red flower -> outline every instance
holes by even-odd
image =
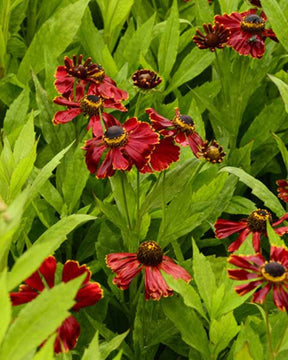
[[[260,252],[260,240],[261,234],[266,235],[266,221],[268,220],[272,222],[272,216],[270,212],[265,209],[257,209],[250,214],[247,219],[242,219],[238,222],[222,219],[218,219],[215,225],[215,233],[217,238],[220,239],[225,238],[235,233],[239,232],[239,236],[228,248],[228,252],[233,252],[237,250],[248,236],[252,232],[252,240],[253,246],[256,252]],[[281,236],[286,233],[288,233],[288,226],[278,228],[274,228],[275,233]],[[272,223],[272,227],[274,227],[280,224],[284,221],[288,219],[288,213],[283,216],[276,222]]]
[[[91,174],[96,173],[97,178],[103,178],[113,176],[116,170],[128,171],[132,168],[133,164],[140,170],[146,165],[153,150],[155,145],[159,143],[159,137],[157,133],[153,131],[150,125],[146,123],[138,121],[137,118],[130,118],[123,125],[111,115],[110,115],[106,123],[107,130],[103,135],[99,135],[87,141],[83,149],[86,150],[86,164]],[[104,160],[100,157],[105,153]]]
[[[199,49],[210,49],[210,51],[214,52],[216,48],[220,49],[224,48],[224,47],[229,39],[230,33],[229,29],[224,27],[225,26],[216,22],[212,27],[212,23],[207,24],[203,24],[203,27],[206,34],[204,34],[197,29],[196,32],[198,34],[193,36],[193,42],[197,45]]]
[[[157,73],[151,70],[146,69],[142,69],[134,72],[132,76],[133,84],[137,87],[141,89],[146,91],[154,88],[158,86],[162,81],[162,80],[158,75]]]
[[[168,168],[172,162],[175,162],[179,160],[180,152],[180,148],[174,144],[174,138],[172,137],[161,138],[160,143],[155,145],[154,149],[150,156],[149,162],[140,170],[141,173],[145,173],[149,172],[151,173],[154,171],[159,171],[159,172]]]
[[[109,116],[108,114],[102,111],[105,108],[112,108],[116,109],[120,111],[128,111],[122,104],[111,99],[104,99],[92,93],[91,87],[90,87],[87,95],[81,97],[81,91],[76,90],[76,101],[66,99],[65,97],[57,97],[54,99],[54,103],[67,107],[67,109],[63,111],[59,111],[54,115],[53,122],[54,125],[63,124],[67,123],[71,121],[77,116],[81,114],[91,116],[87,127],[88,130],[92,127],[94,135],[98,135],[101,130],[101,122],[99,113],[101,110],[102,117],[105,122]]]
[[[278,192],[278,197],[282,199],[284,202],[288,202],[288,181],[286,180],[278,180],[276,182],[279,187],[277,190]]]
[[[223,150],[223,147],[221,146],[214,140],[209,144],[209,140],[205,140],[200,150],[199,157],[203,157],[204,158],[208,161],[214,164],[217,163],[221,163],[226,154]]]
[[[252,57],[261,58],[265,51],[265,46],[264,42],[267,37],[271,37],[274,41],[278,41],[274,33],[271,29],[267,30],[265,28],[265,23],[267,19],[265,15],[261,12],[260,16],[256,14],[257,10],[255,8],[239,14],[235,12],[229,15],[225,14],[223,16],[217,15],[215,17],[215,21],[230,29],[230,37],[227,44],[235,49],[239,53],[243,55],[251,55]]]
[[[82,88],[82,93],[84,96],[84,87],[89,83],[92,87],[93,93],[107,99],[112,99],[117,102],[128,99],[129,96],[127,92],[117,88],[116,83],[109,77],[105,73],[104,68],[100,65],[95,63],[91,63],[91,58],[89,57],[82,65],[83,56],[79,55],[78,59],[74,54],[73,60],[65,56],[64,61],[64,66],[57,67],[55,78],[56,76],[55,86],[58,92],[68,99],[70,98],[73,93],[73,89],[75,80],[78,87]]]
[[[260,253],[254,255],[242,256],[232,254],[228,259],[229,264],[230,263],[241,269],[228,269],[229,278],[236,280],[253,280],[246,284],[235,287],[235,291],[240,295],[243,295],[255,289],[252,302],[262,304],[270,290],[272,289],[273,293],[273,299],[276,306],[283,311],[288,311],[288,253],[287,249],[283,247],[271,246],[269,263],[264,258]]]
[[[145,241],[139,245],[137,253],[113,253],[106,256],[106,263],[116,275],[112,282],[123,290],[128,289],[132,280],[144,269],[145,277],[145,299],[147,300],[151,298],[154,300],[159,300],[162,296],[167,297],[173,295],[173,290],[169,288],[162,275],[161,270],[168,274],[172,275],[176,279],[180,278],[188,282],[192,279],[189,273],[167,256],[163,255],[163,252],[160,246],[154,241]]]
[[[50,256],[44,260],[38,271],[34,272],[29,278],[25,280],[25,284],[19,286],[19,292],[14,292],[10,293],[12,305],[15,306],[29,302],[36,298],[45,288],[44,283],[40,275],[44,278],[45,282],[49,288],[53,288],[55,283],[56,263],[56,259],[52,256]],[[75,311],[79,311],[81,308],[94,305],[103,297],[103,291],[101,288],[99,283],[90,281],[91,273],[89,269],[84,265],[80,266],[78,262],[69,259],[64,265],[62,273],[62,281],[67,282],[85,273],[87,274],[85,279],[83,281],[81,287],[78,291],[75,298],[76,303],[71,310]],[[71,315],[63,321],[61,325],[57,330],[57,337],[54,344],[54,349],[55,353],[62,352],[62,346],[64,351],[68,351],[75,347],[80,333],[80,327],[75,318]]]
[[[175,141],[181,145],[185,146],[189,145],[193,153],[197,157],[200,150],[203,145],[203,140],[195,130],[194,122],[190,116],[186,115],[181,115],[178,108],[175,108],[175,116],[172,121],[164,117],[159,114],[152,108],[147,108],[146,113],[148,114],[153,126],[159,133],[165,137],[170,136],[175,137]]]

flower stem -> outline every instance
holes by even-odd
[[[138,117],[140,109],[142,97],[142,93],[138,92],[136,104],[135,108],[134,117]]]
[[[272,343],[271,338],[271,333],[269,319],[269,314],[267,305],[266,302],[264,306],[265,316],[266,331],[267,335],[268,343],[270,355],[270,360],[275,360],[275,355],[273,351]]]
[[[128,225],[130,232],[132,228],[130,219],[128,207],[127,202],[126,191],[125,193],[124,176],[125,176],[124,172],[120,171],[121,184],[123,197],[125,210]]]
[[[166,173],[164,169],[163,173],[163,177],[161,187],[161,195],[162,213],[162,218],[160,228],[158,234],[158,242],[160,242],[160,237],[161,239],[162,235],[164,232],[166,220],[166,210],[165,193],[165,177]]]

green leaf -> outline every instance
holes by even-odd
[[[69,213],[72,213],[80,198],[88,178],[90,174],[86,166],[84,154],[84,151],[78,146],[73,153],[69,158],[68,163],[65,169],[65,177],[63,181],[62,188],[63,195],[65,203],[67,204]],[[77,184],[77,186],[74,185]]]
[[[231,214],[244,214],[248,215],[256,209],[255,203],[250,200],[244,197],[240,196],[233,196],[228,206],[228,207],[225,208],[225,212]]]
[[[264,12],[269,20],[270,25],[271,24],[272,28],[280,42],[282,44],[286,51],[288,51],[288,22],[287,18],[283,12],[277,0],[261,0],[261,4]]]
[[[185,306],[180,298],[174,297],[162,299],[161,304],[164,312],[179,330],[181,334],[182,339],[190,346],[196,349],[203,355],[204,359],[210,358],[209,341],[208,343],[207,335],[202,323],[198,317],[193,309]]]
[[[57,10],[41,27],[35,35],[21,63],[20,64],[17,76],[18,76],[19,80],[25,83],[29,80],[31,67],[36,74],[43,70],[45,65],[45,53],[46,49],[51,53],[51,57],[56,58],[66,49],[73,39],[80,26],[82,17],[89,2],[89,0],[78,0],[77,2],[70,4],[64,8],[62,7]],[[73,22],[69,20],[73,18]]]
[[[210,326],[209,334],[210,342],[213,344],[212,351],[215,359],[217,359],[218,354],[227,347],[232,339],[238,334],[239,328],[235,319],[232,312],[231,312],[221,317],[219,320],[212,319]]]
[[[67,234],[69,233],[82,223],[95,219],[96,218],[88,215],[79,215],[72,215],[62,219],[50,228],[42,235],[38,239],[24,254],[17,259],[9,275],[9,290],[11,290],[28,277],[39,268],[44,259],[53,253],[66,239]]]
[[[260,181],[256,179],[252,176],[248,174],[243,170],[239,168],[229,167],[224,167],[219,171],[225,171],[235,175],[245,184],[252,189],[252,193],[256,196],[263,201],[264,205],[273,211],[279,217],[283,216],[285,212],[278,198]]]
[[[83,280],[83,275],[66,283],[63,282],[49,290],[45,290],[35,299],[26,305],[20,312],[8,331],[0,351],[0,359],[21,360],[42,343],[51,333],[55,331],[70,314],[68,310],[75,304],[74,298]],[[55,304],[57,304],[57,311],[55,311]]]
[[[5,116],[4,121],[3,129],[5,134],[7,135],[12,146],[15,141],[11,141],[13,137],[19,133],[26,117],[28,111],[29,105],[29,92],[30,92],[29,88],[25,88],[20,94],[13,102],[10,107],[7,111]]]
[[[232,12],[237,10],[238,6],[239,0],[219,0],[220,5],[221,9],[221,13],[228,13],[228,14]]]
[[[276,134],[272,133],[273,136],[277,143],[277,145],[281,153],[282,157],[284,163],[286,168],[286,172],[288,172],[288,151],[285,144],[282,139],[278,136]]]
[[[285,243],[277,233],[275,232],[270,223],[268,219],[266,222],[266,227],[270,244],[276,246],[285,246]]]
[[[56,336],[56,334],[53,335],[49,337],[49,338],[36,354],[33,358],[33,360],[53,360],[55,359],[54,354],[54,344]]]
[[[205,303],[208,313],[211,314],[212,310],[212,297],[215,292],[217,288],[214,274],[209,261],[205,257],[205,256],[200,253],[197,246],[193,239],[193,269],[194,279],[201,297]]]
[[[173,66],[176,59],[179,40],[179,18],[177,6],[177,0],[174,0],[171,8],[170,15],[166,22],[160,41],[160,43],[158,51],[158,55],[159,73],[163,76],[165,80],[168,79]]]
[[[21,131],[15,143],[13,154],[14,158],[16,164],[22,159],[29,155],[35,143],[34,121],[34,117],[33,112],[29,116],[28,120],[24,126],[23,126]]]
[[[285,105],[285,109],[287,113],[288,111],[288,85],[285,83],[280,79],[274,76],[268,74],[269,78],[273,81],[276,86],[277,86],[282,98]]]
[[[193,79],[205,70],[209,66],[210,66],[214,59],[214,54],[210,52],[205,52],[204,54],[196,47],[183,59],[177,70],[171,80],[167,89],[165,92],[165,95],[174,90],[181,85]]]
[[[205,314],[201,300],[198,294],[192,286],[181,279],[175,280],[172,275],[167,274],[163,272],[162,273],[162,274],[169,287],[170,287],[181,295],[186,306],[190,307],[196,310],[202,317],[208,321],[206,314]]]
[[[1,344],[3,337],[4,339],[5,334],[10,322],[11,316],[11,308],[12,308],[8,291],[7,286],[7,271],[6,269],[1,272],[0,277],[0,306],[1,310],[0,325],[0,344]]]

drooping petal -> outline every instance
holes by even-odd
[[[279,309],[283,311],[288,310],[288,292],[285,291],[283,287],[275,285],[273,287],[273,297],[274,303]]]
[[[54,343],[54,352],[57,354],[63,352],[67,352],[75,348],[78,339],[80,335],[80,326],[76,319],[71,315],[72,316],[70,316],[64,320],[60,327],[56,330],[57,334],[57,336]]]
[[[173,290],[168,286],[163,277],[158,267],[156,266],[146,266],[145,269],[145,299],[147,300],[151,298],[154,300],[160,300],[161,296],[165,297],[172,296],[173,294]]]
[[[103,144],[101,136],[100,138],[94,138],[87,140],[83,149],[86,150],[85,158],[86,164],[91,174],[93,174],[97,171],[101,157],[106,148],[105,144],[104,146]]]
[[[249,270],[258,272],[259,271],[259,267],[263,265],[265,262],[265,260],[261,253],[257,253],[259,254],[243,256],[245,255],[237,255],[233,254],[229,257],[227,261],[231,264],[235,266],[243,268]]]
[[[252,244],[254,249],[256,253],[260,252],[260,243],[261,233],[257,232],[253,232],[252,235]]]
[[[273,227],[278,225],[282,223],[284,221],[288,220],[288,213],[285,214],[275,222],[272,223],[272,225]],[[276,230],[275,228],[274,230]]]
[[[234,251],[238,250],[242,243],[243,243],[250,233],[250,230],[247,228],[242,231],[238,237],[233,243],[229,245],[228,250],[230,252],[236,252]]]
[[[252,273],[247,271],[243,269],[228,269],[228,273],[230,278],[234,280],[246,280],[258,278],[260,275],[256,273]]]
[[[24,291],[14,292],[10,293],[10,299],[12,303],[13,306],[15,306],[30,302],[31,301],[36,298],[39,294],[38,292],[32,289],[30,290],[32,291]]]
[[[147,114],[148,114],[152,124],[153,128],[157,130],[157,131],[168,127],[172,127],[173,126],[173,122],[157,113],[153,108],[149,108],[145,110]]]
[[[77,303],[73,306],[72,310],[77,311],[81,308],[82,308],[95,305],[97,302],[103,298],[103,291],[101,288],[100,284],[96,282],[91,282],[84,284],[78,291],[75,299]]]
[[[248,293],[254,289],[256,288],[264,282],[261,280],[257,280],[259,281],[253,281],[246,284],[240,285],[235,287],[234,290],[241,296],[242,296]]]
[[[123,154],[120,148],[112,148],[110,151],[112,159],[112,165],[114,170],[121,170],[123,171],[131,169],[132,165],[132,164]]]
[[[259,290],[254,293],[252,300],[252,302],[258,303],[262,304],[264,301],[271,288],[271,283],[267,283],[264,287],[259,289]]]
[[[82,113],[82,110],[79,108],[74,108],[67,110],[63,111],[59,111],[54,115],[53,122],[54,125],[63,124],[67,123],[73,120],[74,118]]]
[[[54,282],[56,269],[56,259],[52,256],[48,256],[41,265],[39,269],[35,272],[28,278],[25,281],[26,284],[35,289],[39,291],[43,291],[45,287],[45,286],[40,276],[40,274],[43,276],[47,284],[50,288],[54,286]]]
[[[184,147],[189,145],[189,142],[187,137],[185,133],[180,131],[175,135],[175,141],[179,144]]]
[[[163,258],[162,262],[159,266],[160,269],[174,277],[174,279],[178,279],[180,278],[187,282],[190,282],[192,278],[192,276],[182,267],[176,264],[172,259],[167,256],[163,256]]]
[[[96,173],[96,177],[99,178],[104,178],[113,176],[115,174],[115,170],[113,167],[113,159],[112,154],[114,153],[110,151],[112,150],[109,150],[105,157],[104,161],[103,161],[98,170]]]
[[[193,134],[187,136],[188,142],[191,149],[194,155],[197,157],[200,155],[198,154],[203,144],[203,141],[199,134],[197,132],[193,132]]]
[[[247,229],[247,221],[248,220],[244,219],[241,221],[236,222],[223,219],[218,219],[215,224],[215,234],[218,239],[226,238],[227,237],[237,232],[239,232],[245,229]]]

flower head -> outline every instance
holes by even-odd
[[[200,158],[201,156],[203,157],[208,161],[214,164],[216,163],[220,163],[222,162],[224,157],[226,154],[227,153],[223,152],[223,147],[221,146],[214,140],[209,144],[209,141],[205,140],[203,144],[200,151]]]
[[[56,259],[52,256],[48,256],[41,265],[38,271],[34,272],[30,277],[26,279],[24,284],[19,286],[19,292],[14,292],[10,293],[10,298],[13,306],[15,306],[29,302],[36,298],[45,288],[47,283],[48,288],[53,288],[55,284],[56,264],[57,266]],[[103,297],[103,291],[99,283],[90,281],[91,273],[89,269],[84,265],[80,266],[78,262],[71,260],[67,260],[63,267],[62,276],[62,282],[67,282],[85,273],[86,273],[86,276],[82,283],[81,287],[78,291],[75,298],[76,303],[71,310],[75,311],[79,311],[81,308],[94,305]],[[54,352],[57,353],[61,352],[63,347],[63,351],[68,351],[75,347],[80,333],[80,327],[75,318],[71,315],[63,321],[61,325],[57,330],[57,336],[54,345]]]
[[[252,57],[261,58],[265,52],[265,46],[264,42],[267,37],[271,37],[274,41],[278,41],[274,33],[271,29],[267,30],[265,29],[266,17],[262,12],[260,15],[256,15],[257,9],[249,9],[251,10],[241,13],[234,12],[229,15],[225,14],[223,16],[217,15],[215,17],[215,21],[220,23],[230,30],[230,37],[227,44],[235,49],[239,53],[243,55],[251,55]]]
[[[220,239],[225,238],[233,234],[238,232],[239,236],[228,248],[228,252],[233,252],[237,250],[248,236],[252,232],[252,240],[253,246],[256,252],[260,252],[260,240],[261,234],[266,236],[266,223],[268,219],[274,229],[275,233],[281,236],[286,233],[288,233],[288,226],[276,228],[274,227],[280,224],[284,221],[288,219],[288,213],[283,216],[277,221],[272,223],[272,215],[268,210],[264,209],[257,209],[250,214],[247,219],[242,219],[238,222],[221,219],[218,219],[215,224],[215,233],[217,238]]]
[[[203,144],[203,141],[199,134],[195,130],[195,125],[192,119],[189,115],[181,115],[178,108],[175,109],[175,114],[174,119],[170,120],[164,117],[159,114],[152,108],[147,108],[146,113],[148,114],[151,121],[152,125],[159,133],[165,137],[169,136],[173,136],[176,142],[183,146],[189,146],[196,157],[198,157],[198,154]]]
[[[87,127],[88,130],[92,127],[94,135],[98,135],[101,128],[100,116],[99,114],[101,111],[103,120],[106,122],[109,115],[102,111],[106,108],[116,109],[120,111],[128,111],[120,102],[116,102],[112,99],[105,99],[93,93],[93,89],[90,87],[87,95],[82,96],[82,92],[77,90],[76,95],[76,101],[62,97],[57,97],[53,100],[55,104],[66,106],[66,110],[59,111],[54,115],[53,122],[54,125],[63,124],[67,123],[71,121],[77,116],[81,114],[90,118]]]
[[[159,300],[162,296],[167,297],[173,295],[173,290],[169,288],[162,275],[161,270],[168,274],[172,275],[176,279],[180,278],[187,282],[189,282],[192,278],[188,272],[180,266],[175,263],[172,259],[164,255],[160,246],[155,241],[145,241],[140,244],[137,253],[113,253],[106,256],[106,263],[116,275],[113,281],[120,289],[124,290],[128,288],[132,280],[143,270],[145,274],[145,299],[147,300],[151,298],[154,300]]]
[[[203,27],[206,34],[204,34],[197,29],[196,31],[197,35],[194,35],[193,38],[194,43],[201,49],[207,49],[209,48],[213,53],[215,50],[215,48],[222,49],[226,44],[229,39],[230,31],[229,29],[224,27],[224,25],[220,25],[217,21],[213,27],[211,23],[207,24],[203,24]]]
[[[97,178],[103,178],[113,176],[116,170],[128,171],[132,168],[133,164],[140,170],[146,165],[153,150],[155,145],[159,143],[159,136],[151,127],[148,123],[141,122],[134,118],[128,119],[123,125],[111,115],[107,119],[105,132],[87,141],[83,149],[86,150],[86,164],[91,174],[96,173]],[[101,159],[103,154],[105,154],[105,159]]]
[[[152,89],[159,85],[162,81],[162,80],[158,75],[157,73],[151,70],[146,69],[142,69],[134,72],[132,76],[133,84],[137,87],[143,90],[147,90]]]
[[[262,304],[270,290],[272,289],[273,293],[273,299],[276,306],[283,311],[288,311],[288,250],[284,247],[271,246],[270,255],[270,260],[266,261],[260,253],[253,255],[244,256],[232,254],[228,259],[229,263],[239,268],[240,269],[228,269],[228,274],[231,279],[243,281],[244,280],[250,280],[246,284],[235,287],[235,291],[240,295],[243,295],[253,290],[255,290],[252,301],[253,302]]]
[[[58,92],[62,94],[63,97],[69,99],[73,93],[74,82],[83,94],[85,87],[88,83],[93,88],[94,93],[106,99],[112,99],[117,102],[128,99],[129,96],[127,92],[117,88],[116,83],[109,77],[105,73],[104,68],[100,65],[92,62],[90,56],[82,65],[83,55],[78,56],[74,55],[72,59],[66,56],[64,59],[64,66],[57,67],[55,78],[56,76],[55,86]]]
[[[278,197],[282,199],[284,202],[288,202],[288,181],[286,180],[279,180],[276,182],[278,186],[279,186],[277,190],[278,192]]]

